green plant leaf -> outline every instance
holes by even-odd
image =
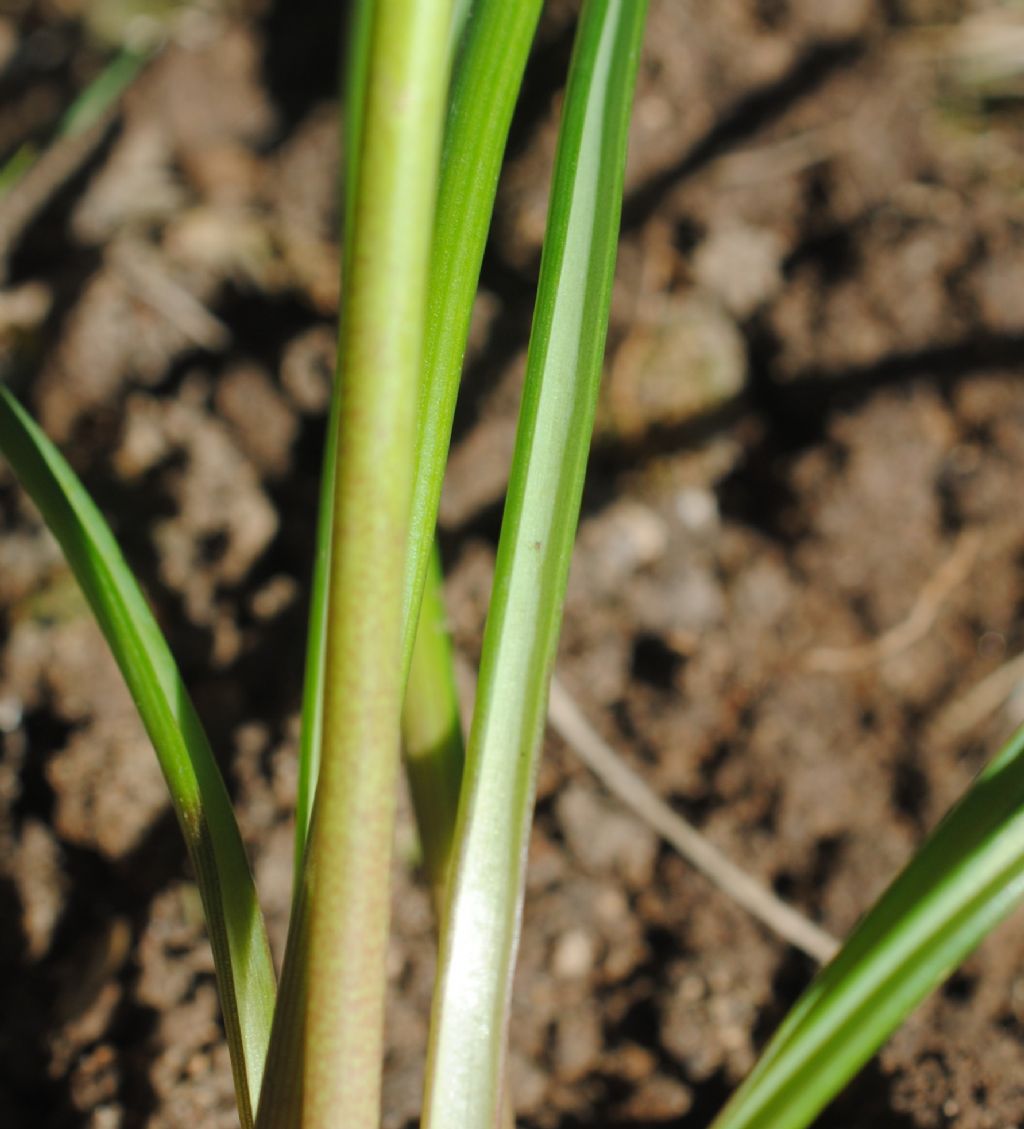
[[[390,863],[402,693],[402,597],[414,463],[415,413],[421,369],[432,229],[448,73],[450,0],[378,0],[355,16],[367,53],[358,118],[354,200],[349,206],[339,358],[339,447],[345,454],[334,466],[323,679],[324,700],[320,760],[300,891],[297,896],[259,1121],[263,1125],[375,1127],[379,1124]]]
[[[758,1064],[713,1124],[713,1129],[796,1129],[808,1125],[928,992],[942,982],[977,944],[1024,897],[1024,727],[993,760],[853,932],[833,961],[820,972],[780,1026]]]
[[[464,762],[463,737],[457,708],[451,650],[444,638],[440,564],[433,546],[439,504],[470,321],[510,123],[540,12],[541,0],[520,0],[512,6],[500,0],[457,1],[453,15],[450,51],[456,61],[450,92],[433,237],[423,368],[418,407],[415,473],[403,607],[403,669],[412,697],[402,710],[407,773],[428,875],[437,898],[449,863]],[[426,607],[428,624],[420,623],[421,605]],[[425,742],[429,732],[438,737],[443,726],[444,738]]]
[[[325,690],[326,646],[333,511],[342,399],[339,381],[332,390],[322,463],[306,648],[297,785],[293,900],[302,886],[302,869],[321,757]],[[354,4],[349,25],[347,60],[344,76],[345,138],[343,234],[353,228],[372,28],[373,2],[363,2]],[[342,241],[346,258],[342,273],[343,281],[350,274],[351,241]]]
[[[97,125],[114,105],[150,58],[152,53],[124,49],[100,72],[78,96],[61,118],[54,133],[56,139],[76,136]],[[0,197],[12,190],[31,169],[41,155],[35,145],[29,142],[21,146],[0,168]]]
[[[540,10],[540,0],[524,0],[510,7],[504,0],[479,0],[471,9],[466,0],[459,0],[453,11],[449,50],[453,56],[461,43],[451,87],[435,218],[424,357],[424,379],[419,395],[416,450],[417,456],[403,611],[403,669],[408,675],[428,570],[466,340],[510,122]],[[307,651],[296,826],[296,889],[319,769],[332,497],[336,458],[339,395],[333,397],[324,459]],[[355,9],[346,85],[346,227],[351,227],[352,189],[360,156],[369,34],[369,4]],[[446,809],[455,812],[460,776],[452,773],[455,733],[431,752],[420,745],[410,783],[418,819],[443,796]],[[428,872],[436,875],[446,868],[453,828],[433,818],[419,824]],[[453,683],[451,671],[433,673]]]
[[[494,1125],[498,1114],[509,995],[521,913],[525,855],[532,812],[536,768],[600,376],[617,242],[629,117],[646,7],[640,0],[588,0],[581,15],[565,99],[517,441],[500,540],[456,837],[457,851],[442,930],[439,979],[435,994],[428,1059],[424,1127],[481,1129]]]
[[[449,39],[449,57],[454,62],[457,58],[465,29],[474,6],[474,0],[453,0],[451,25]]]
[[[424,851],[424,865],[434,896],[435,905],[440,911],[450,861],[464,761],[463,734],[454,674],[452,647],[448,633],[439,554],[435,548],[420,611],[419,622],[403,707],[402,734],[410,790]]]
[[[403,668],[408,670],[414,644],[416,620],[428,572],[460,378],[476,290],[510,124],[540,12],[541,0],[477,0],[467,17],[451,87],[434,228],[424,356],[424,375],[419,394],[416,448],[416,464],[404,602]]]
[[[242,841],[219,770],[167,644],[104,519],[65,460],[4,386],[0,386],[0,447],[60,545],[118,663],[157,754],[197,878],[211,940],[242,1125],[251,1126],[262,1077],[275,995],[275,979],[264,927]]]

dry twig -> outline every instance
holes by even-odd
[[[956,741],[976,728],[1005,703],[1014,692],[1024,681],[1024,653],[1006,662],[941,711],[932,726],[932,733],[938,738],[948,741]]]
[[[837,939],[815,924],[730,860],[686,820],[670,808],[622,759],[589,724],[569,694],[556,678],[552,680],[548,717],[553,727],[613,795],[650,826],[700,872],[770,930],[820,963],[826,963],[840,947]]]

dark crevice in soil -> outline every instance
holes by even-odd
[[[82,48],[81,26],[76,23],[65,23],[55,28],[38,13],[30,10],[19,13],[23,22],[23,37],[16,45],[0,74],[0,96],[5,104],[37,83],[44,81],[62,81],[66,94],[71,95],[74,89],[71,64],[76,52]]]
[[[927,776],[913,759],[905,758],[898,761],[893,768],[892,800],[894,808],[910,821],[919,834],[923,835],[927,829],[930,793]]]
[[[954,1003],[963,1004],[969,1003],[974,996],[978,985],[978,977],[960,969],[952,975],[945,983],[940,990],[943,996]]]
[[[23,356],[16,357],[11,366],[5,366],[4,378],[18,395],[31,402],[33,385],[49,344],[62,341],[66,322],[102,262],[102,252],[94,248],[76,247],[74,254],[69,255],[65,248],[58,261],[54,262],[49,280],[53,297],[52,304],[37,333],[37,344]],[[23,277],[38,277],[35,261],[35,248],[25,247],[26,269]],[[14,284],[23,279],[17,270],[17,254],[12,261],[10,280]]]
[[[67,886],[67,900],[45,957],[36,963],[28,962],[16,923],[23,912],[14,886],[0,877],[0,907],[10,904],[0,915],[0,992],[7,1007],[17,1007],[20,1018],[16,1043],[3,1049],[6,1078],[0,1077],[0,1093],[8,1092],[13,1110],[25,1109],[11,1124],[29,1124],[45,1113],[47,1124],[71,1129],[82,1124],[82,1115],[74,1110],[69,1091],[70,1076],[56,1080],[51,1074],[49,1036],[55,1012],[68,1005],[62,1001],[77,1000],[74,1012],[63,1019],[72,1019],[91,1005],[92,997],[81,995],[83,984],[88,985],[90,951],[103,942],[110,921],[118,916],[129,923],[133,949],[147,920],[152,897],[181,874],[183,848],[175,819],[168,810],[127,856],[114,862],[93,850],[62,841],[61,845],[62,868]],[[150,1037],[156,1026],[157,1013],[134,1000],[130,991],[125,991],[104,1034],[117,1045],[131,1048],[121,1064],[128,1067],[119,1086],[133,1124],[142,1125],[159,1103],[148,1079],[157,1049]]]
[[[816,905],[832,880],[841,863],[846,841],[845,835],[831,835],[818,839],[814,846],[814,855],[809,878],[809,904]]]
[[[125,1129],[141,1129],[160,1108],[160,1098],[150,1081],[150,1073],[156,1058],[159,1016],[155,1010],[137,1003],[130,991],[126,991],[111,1021],[111,1035],[121,1045],[131,1049],[120,1057],[121,1074],[117,1089],[117,1097],[126,1112]]]
[[[818,170],[810,176],[804,192],[809,214],[805,222],[806,237],[788,254],[782,265],[783,275],[790,280],[798,268],[807,265],[812,267],[823,285],[855,275],[860,261],[859,234],[868,217],[861,217],[856,221],[839,224],[829,223],[827,200],[829,192],[826,172]],[[815,223],[815,213],[820,213],[822,218]]]
[[[670,691],[674,688],[677,676],[685,662],[685,657],[668,645],[662,637],[650,632],[642,632],[634,638],[631,668],[632,677],[658,690]]]
[[[12,815],[17,826],[28,816],[48,822],[52,819],[56,797],[46,774],[46,765],[50,756],[65,747],[70,737],[78,727],[76,723],[68,722],[50,706],[44,706],[27,713],[23,720],[23,729],[26,745],[26,753],[19,796],[12,807]]]
[[[11,1125],[29,1125],[45,1117],[45,1124],[57,1127],[78,1126],[82,1117],[71,1101],[68,1079],[51,1079],[48,1075],[49,1056],[48,1041],[50,1022],[46,985],[28,962],[26,940],[18,924],[21,918],[21,902],[14,883],[0,875],[0,993],[7,1015],[18,1016],[18,1022],[5,1024],[0,1031],[0,1100]]]
[[[471,518],[454,529],[438,529],[438,538],[441,546],[442,556],[447,559],[457,559],[464,547],[473,541],[483,541],[496,548],[498,543],[505,501],[503,497],[477,511]]]
[[[658,208],[666,194],[680,182],[690,177],[715,158],[777,119],[793,104],[813,94],[835,71],[851,66],[863,57],[867,45],[860,39],[850,39],[834,43],[811,45],[797,61],[788,73],[777,81],[743,95],[678,162],[660,171],[645,184],[631,192],[623,207],[623,230],[642,226]]]
[[[713,1075],[693,1087],[693,1104],[685,1116],[676,1123],[677,1129],[706,1129],[724,1106],[736,1087],[723,1071],[716,1071]],[[655,1129],[655,1125],[650,1125],[648,1129]]]
[[[515,300],[506,292],[501,292],[502,306],[489,330],[486,342],[480,352],[466,364],[461,378],[452,427],[452,447],[468,434],[479,420],[488,398],[503,374],[510,358],[519,346],[525,348],[528,341],[535,293],[534,283],[523,280],[516,288],[522,292]],[[486,287],[496,293],[495,287],[507,285],[510,280],[509,272],[490,270]]]
[[[791,16],[790,6],[787,0],[755,0],[754,9],[760,26],[767,31],[779,31],[787,25]]]
[[[792,947],[787,947],[773,978],[770,1002],[760,1010],[752,1035],[753,1047],[760,1053],[787,1013],[810,982],[817,968],[808,956]]]
[[[790,456],[825,441],[829,422],[838,411],[849,412],[880,388],[923,380],[947,390],[967,377],[985,371],[1013,370],[1024,365],[1024,335],[981,335],[959,343],[889,356],[873,364],[840,372],[806,372],[781,382],[775,377],[773,360],[779,349],[770,331],[757,323],[748,330],[750,368],[749,401],[765,429],[759,439],[748,447],[737,467],[719,484],[719,501],[723,515],[745,523],[782,544],[793,545],[804,534],[788,478]],[[947,490],[944,518],[951,532],[961,527],[953,493]],[[842,458],[842,450],[832,445],[837,460]]]
[[[1019,370],[1024,364],[1024,335],[1014,333],[1004,334],[980,333],[961,341],[900,353],[893,353],[875,362],[838,371],[804,371],[774,387],[777,409],[783,408],[802,422],[808,432],[813,432],[815,424],[839,409],[848,410],[860,404],[873,392],[882,388],[923,379],[941,388],[956,384],[967,377],[983,373]]]
[[[798,871],[786,870],[778,873],[773,882],[774,890],[779,896],[814,916],[822,897],[841,864],[845,840],[843,836],[827,836],[817,840],[809,854],[808,864]]]
[[[97,254],[94,248],[78,244],[70,237],[69,226],[72,211],[91,177],[105,162],[120,136],[120,123],[115,119],[106,129],[102,139],[82,164],[62,182],[56,192],[46,200],[7,249],[7,271],[9,280],[15,283],[44,275],[52,279],[64,279],[70,267],[73,277],[79,274],[78,261],[84,258],[87,263]],[[68,247],[74,245],[75,255],[68,257]],[[61,308],[68,308],[64,300],[58,300]]]
[[[638,469],[664,455],[694,449],[748,418],[750,405],[746,395],[740,395],[727,403],[699,413],[682,423],[673,425],[655,423],[646,430],[641,438],[635,439],[599,435],[595,437],[590,465],[595,471],[608,473],[629,469]]]
[[[813,1129],[833,1129],[837,1126],[842,1126],[846,1129],[919,1129],[919,1123],[913,1116],[894,1110],[891,1095],[894,1079],[883,1071],[876,1059],[872,1059],[861,1071],[850,1085],[831,1103],[813,1123]]]
[[[251,358],[271,372],[279,371],[282,351],[293,339],[306,330],[323,323],[323,319],[299,293],[262,294],[252,289],[227,283],[218,296],[214,311],[231,333],[232,346],[230,357],[218,356],[214,361],[221,367],[228,363],[234,365]]]
[[[296,19],[294,5],[287,0],[275,0],[263,21],[263,71],[268,91],[280,113],[280,136],[287,136],[316,103],[339,96],[339,60],[345,57],[345,40],[352,0],[308,0],[302,5],[302,19]]]

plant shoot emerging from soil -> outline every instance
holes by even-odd
[[[347,36],[342,277],[338,361],[326,438],[313,565],[299,761],[293,895],[280,985],[241,835],[214,753],[158,623],[100,511],[61,454],[5,385],[0,388],[0,448],[56,538],[124,676],[164,774],[203,903],[242,1129],[375,1129],[380,1120],[396,781],[403,759],[438,926],[438,968],[427,1042],[421,1124],[427,1129],[514,1125],[515,1094],[508,1080],[508,1033],[539,760],[608,332],[631,112],[647,12],[647,0],[584,0],[577,20],[559,124],[530,338],[471,724],[463,740],[436,529],[467,339],[510,128],[542,9],[541,0],[355,0]],[[1010,739],[840,947],[706,845],[601,744],[557,685],[551,705],[554,720],[627,803],[763,920],[826,964],[774,1035],[753,1071],[712,1123],[714,1129],[798,1129],[809,1124],[906,1016],[1019,901],[1024,891],[1024,730]],[[928,610],[865,650],[819,647],[807,660],[820,674],[897,653],[928,630]],[[125,52],[65,123],[68,136],[102,118],[144,61]],[[0,170],[0,205],[33,175],[34,154],[24,150]],[[977,537],[964,537],[949,574],[980,550]]]

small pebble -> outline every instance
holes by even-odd
[[[594,905],[595,913],[599,920],[606,922],[612,922],[620,920],[628,914],[629,906],[625,897],[619,889],[612,887],[606,887],[598,894]]]
[[[677,494],[675,502],[676,514],[685,530],[691,534],[707,536],[717,531],[720,521],[720,516],[716,496],[710,491],[697,487],[686,487]]]
[[[701,976],[693,974],[685,977],[679,985],[679,995],[682,999],[692,1003],[703,999],[707,993],[707,985]]]
[[[581,929],[575,929],[563,935],[556,943],[552,960],[552,968],[555,975],[561,979],[577,979],[585,977],[593,968],[595,954],[593,941],[590,935]]]
[[[0,732],[11,733],[18,729],[21,724],[23,716],[23,708],[21,700],[12,695],[5,695],[0,698]]]
[[[700,248],[695,257],[694,270],[699,282],[719,299],[733,316],[744,320],[779,292],[783,281],[781,266],[784,248],[779,236],[774,232],[743,225],[729,225],[713,232]]]

